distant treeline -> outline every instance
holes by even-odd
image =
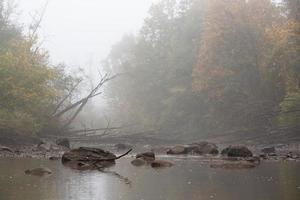
[[[281,1],[261,0],[163,0],[152,6],[142,28],[137,35],[125,35],[121,41],[114,45],[108,57],[103,63],[107,72],[120,73],[120,77],[108,86],[105,95],[109,98],[115,117],[129,124],[139,124],[141,129],[153,129],[172,134],[205,135],[233,131],[264,132],[271,129],[277,129],[283,127],[294,127],[300,124],[300,4],[299,0],[285,0]]]

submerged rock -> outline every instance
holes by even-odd
[[[154,161],[155,159],[155,154],[152,152],[143,152],[145,153],[140,153],[136,155],[136,158],[139,158],[144,160],[148,162],[150,161]]]
[[[253,155],[251,151],[245,146],[241,145],[231,146],[230,144],[230,146],[222,150],[221,154],[229,157],[252,157]]]
[[[156,160],[152,162],[151,165],[152,168],[159,168],[172,167],[174,164],[168,161],[160,160]]]
[[[147,163],[144,159],[138,158],[137,158],[133,160],[132,159],[131,164],[138,167],[139,166],[143,166],[147,164]]]
[[[39,176],[43,176],[52,174],[52,171],[50,169],[46,168],[34,168],[36,169],[31,169],[25,170],[25,174],[30,175]]]
[[[244,169],[253,168],[257,166],[255,163],[244,160],[234,161],[224,160],[220,160],[222,161],[216,161],[210,164],[210,167],[212,168],[216,168],[233,169]]]
[[[114,147],[119,151],[120,150],[124,150],[132,148],[132,146],[128,144],[118,143],[119,144],[115,144]]]

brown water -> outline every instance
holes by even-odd
[[[172,168],[157,170],[147,167],[138,168],[131,166],[129,157],[118,161],[116,166],[110,169],[117,172],[122,175],[128,177],[132,182],[131,186],[126,184],[115,176],[94,171],[79,172],[67,168],[61,165],[60,161],[53,161],[29,159],[6,159],[0,158],[0,200],[113,200],[121,199],[128,200],[209,200],[213,199],[224,200],[300,200],[300,162],[267,162],[254,169],[238,170],[210,169],[207,163],[202,163],[198,160],[194,158],[170,159],[176,164]],[[40,167],[45,166],[49,168],[53,171],[53,175],[46,177],[37,177],[29,176],[24,174],[25,169]]]

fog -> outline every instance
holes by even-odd
[[[0,125],[0,130],[38,134],[62,134],[81,133],[82,129],[98,129],[92,133],[101,134],[109,128],[118,128],[113,130],[114,135],[139,135],[182,141],[191,141],[195,139],[209,139],[221,141],[238,141],[257,142],[271,134],[275,142],[284,138],[278,136],[286,135],[286,142],[296,139],[300,121],[299,109],[300,105],[299,35],[299,0],[274,1],[270,0],[240,0],[234,1],[212,0],[132,0],[128,1],[80,0],[15,0],[16,7],[11,10],[5,5],[14,1],[2,0],[0,4],[0,53],[2,74],[1,83],[0,115],[3,119]],[[39,16],[43,16],[36,33],[34,24]]]
[[[253,200],[298,200],[300,195],[300,78],[300,0],[87,0],[0,0],[0,199],[11,200],[31,199],[36,200],[99,199],[116,200],[166,199],[179,200],[186,199]]]
[[[76,68],[81,67],[86,69],[90,68],[94,69],[100,67],[100,61],[108,55],[112,45],[121,39],[124,34],[129,33],[137,33],[143,22],[152,3],[158,2],[155,0],[132,0],[128,1],[112,0],[22,0],[16,1],[19,12],[19,19],[25,24],[30,24],[34,15],[42,12],[46,4],[45,14],[40,27],[39,33],[43,42],[43,46],[50,52],[52,62],[57,63],[62,62],[66,64],[70,67]]]

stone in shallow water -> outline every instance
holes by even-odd
[[[152,168],[159,168],[172,167],[174,164],[168,161],[160,160],[156,160],[152,162],[151,165]]]
[[[240,161],[232,161],[222,160],[220,161],[216,161],[211,163],[210,166],[212,168],[216,168],[233,169],[244,169],[253,168],[257,166],[255,163],[247,161],[242,160]]]
[[[39,176],[43,176],[52,174],[52,171],[50,169],[46,168],[34,168],[36,169],[31,169],[25,170],[25,174],[30,175]]]
[[[187,145],[185,145],[185,146],[187,153],[192,154],[197,154],[202,155],[206,154],[217,155],[219,153],[218,148],[216,144],[204,141],[201,142],[195,143],[194,143]]]
[[[115,163],[116,155],[108,151],[102,150],[104,149],[85,147],[79,147],[81,148],[73,149],[70,151],[63,154],[62,158],[62,162],[64,165],[69,167],[73,169],[83,170],[104,168],[113,166]]]
[[[176,146],[175,146],[168,150],[167,153],[168,154],[174,155],[187,154],[187,150],[184,146],[180,145]]]
[[[266,154],[275,153],[276,151],[275,147],[265,147],[267,148],[263,148],[261,151]]]
[[[0,145],[0,153],[1,151],[13,153],[14,152],[11,148],[4,146]]]
[[[251,151],[245,146],[241,145],[235,145],[231,146],[230,144],[230,146],[222,150],[221,154],[224,155],[228,156],[229,157],[252,157],[253,155]]]
[[[119,150],[117,151],[124,150],[132,148],[132,145],[120,143],[114,145],[115,149]]]
[[[150,161],[154,161],[155,159],[155,154],[152,152],[144,152],[146,153],[141,153],[136,155],[136,158],[139,158],[149,162]]]
[[[140,158],[137,158],[131,161],[131,163],[132,165],[137,166],[142,166],[147,164],[148,163],[144,160]]]

